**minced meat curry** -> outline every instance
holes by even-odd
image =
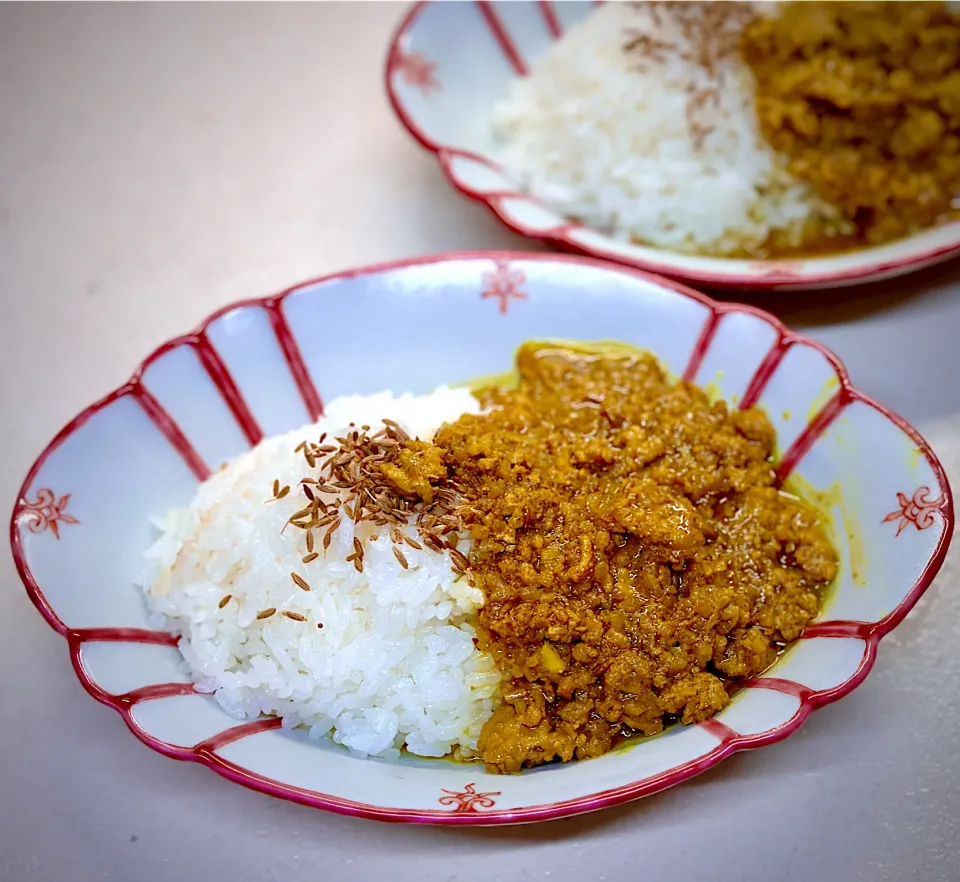
[[[935,224],[955,214],[960,196],[960,19],[943,2],[796,2],[782,4],[775,15],[756,17],[742,33],[741,52],[757,81],[757,113],[763,137],[789,160],[789,170],[835,208],[855,232],[845,237],[812,236],[798,250],[803,253],[885,242]]]
[[[508,773],[545,762],[599,756],[629,734],[655,734],[671,721],[701,722],[726,706],[738,684],[763,671],[817,614],[824,589],[837,573],[837,557],[814,510],[776,488],[773,467],[775,432],[764,413],[755,408],[734,411],[691,384],[670,382],[653,356],[633,350],[593,351],[530,343],[517,353],[518,382],[513,388],[490,388],[478,394],[492,409],[441,428],[432,443],[408,442],[388,477],[395,491],[424,500],[455,487],[461,499],[457,517],[474,538],[468,572],[486,595],[478,623],[479,647],[492,653],[505,678],[501,704],[484,726],[479,742],[479,753],[491,769]]]

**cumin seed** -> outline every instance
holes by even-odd
[[[276,612],[276,608],[271,607],[260,611],[255,618],[258,620],[263,620],[268,618],[272,616]]]

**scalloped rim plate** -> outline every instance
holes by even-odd
[[[800,290],[842,286],[890,278],[942,262],[960,251],[960,221],[954,221],[888,244],[830,256],[779,260],[753,260],[694,256],[626,243],[571,221],[521,191],[491,155],[493,151],[485,125],[491,106],[504,92],[509,79],[526,74],[529,62],[594,6],[592,2],[479,2],[467,3],[418,2],[408,12],[390,40],[385,67],[385,86],[392,107],[403,125],[420,144],[435,155],[448,182],[467,198],[481,203],[515,233],[560,248],[719,288]]]
[[[217,311],[195,331],[154,350],[127,382],[70,420],[37,458],[19,492],[9,527],[13,556],[28,594],[48,623],[66,639],[75,672],[90,695],[118,711],[137,738],[168,757],[202,763],[228,779],[272,795],[332,811],[384,820],[461,825],[513,823],[552,819],[609,806],[662,790],[708,769],[733,753],[779,741],[798,729],[813,710],[846,695],[867,677],[881,638],[901,621],[933,579],[945,556],[954,523],[947,477],[929,446],[912,427],[856,390],[837,356],[755,308],[714,301],[681,285],[640,272],[580,257],[487,251],[421,258],[334,274],[264,299],[240,302]],[[133,584],[142,553],[152,540],[148,517],[187,501],[213,468],[268,436],[310,422],[322,411],[322,397],[384,389],[419,391],[504,370],[519,342],[532,338],[619,340],[655,351],[671,373],[712,389],[729,401],[764,406],[783,443],[778,477],[796,474],[835,502],[842,575],[820,617],[773,668],[749,683],[715,719],[636,742],[597,759],[504,776],[449,762],[360,760],[328,742],[311,742],[270,717],[239,724],[189,683],[172,634],[151,630],[143,598]]]

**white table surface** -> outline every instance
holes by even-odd
[[[382,55],[400,4],[2,6],[0,13],[0,501],[8,507],[33,457],[70,416],[121,381],[146,352],[231,300],[268,293],[305,278],[350,266],[442,250],[531,246],[447,188],[433,162],[396,124],[382,93]],[[616,880],[638,876],[677,879],[932,882],[960,879],[960,655],[957,651],[960,577],[956,547],[937,586],[882,648],[874,673],[855,694],[817,713],[795,737],[765,750],[735,757],[692,782],[632,805],[547,825],[472,831],[385,825],[324,814],[246,791],[196,766],[164,759],[132,739],[115,713],[89,699],[72,674],[64,642],[34,613],[7,555],[0,560],[0,880],[4,882],[326,879],[459,880]],[[928,432],[960,487],[960,268],[956,263],[909,279],[850,292],[753,298],[830,345],[846,360],[856,383]]]

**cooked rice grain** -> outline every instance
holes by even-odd
[[[606,3],[581,21],[534,62],[530,75],[516,80],[494,111],[493,128],[499,144],[499,160],[523,188],[559,212],[618,238],[676,250],[721,254],[759,248],[775,229],[799,241],[807,219],[832,213],[814,200],[809,190],[786,173],[779,158],[761,136],[755,113],[755,84],[750,70],[731,47],[730,34],[718,33],[716,51],[704,53],[702,33],[691,33],[685,4]],[[708,4],[716,15],[733,4]],[[704,67],[695,60],[707,56],[711,62]]]
[[[319,424],[264,442],[201,484],[192,503],[157,520],[162,535],[148,552],[147,600],[157,624],[182,634],[180,647],[200,690],[212,693],[227,712],[244,720],[271,713],[283,718],[284,727],[305,726],[313,737],[328,735],[359,755],[394,756],[401,746],[423,756],[442,756],[456,749],[471,754],[483,723],[494,708],[500,676],[490,656],[476,650],[471,622],[483,595],[464,580],[456,581],[450,549],[430,550],[419,544],[414,524],[393,527],[403,535],[405,568],[400,563],[388,528],[344,519],[324,533],[322,552],[314,548],[310,531],[283,528],[304,504],[299,492],[280,493],[283,487],[299,487],[304,474],[304,454],[316,451],[315,438],[345,436],[351,424],[379,426],[385,416],[411,435],[429,439],[440,424],[480,407],[467,390],[442,389],[424,396],[381,394],[334,399]],[[335,497],[313,485],[316,498],[329,505]],[[316,455],[318,461],[331,454],[329,449]]]

